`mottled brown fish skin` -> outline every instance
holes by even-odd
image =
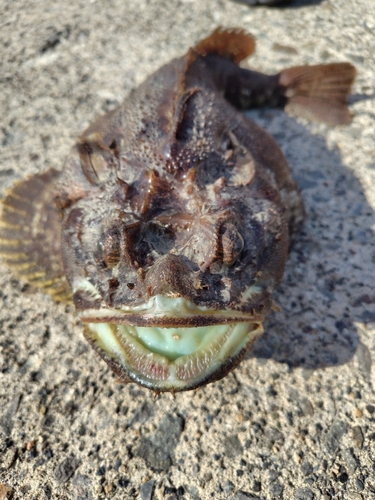
[[[289,111],[334,125],[346,123],[351,119],[345,102],[355,75],[355,69],[348,63],[291,68],[271,76],[241,68],[237,65],[255,49],[254,39],[242,30],[219,28],[183,56],[162,67],[131,93],[121,106],[95,121],[79,138],[60,173],[52,170],[21,182],[5,197],[0,225],[0,254],[16,274],[35,284],[59,300],[66,300],[71,294],[79,317],[86,323],[163,327],[204,327],[210,325],[248,323],[259,333],[262,321],[272,308],[272,293],[282,279],[288,250],[304,219],[303,202],[286,160],[277,144],[267,133],[238,111],[264,105],[284,107]],[[141,376],[136,370],[105,352],[86,330],[86,338],[123,381],[132,380],[155,390],[187,390],[221,378],[237,365],[251,346],[251,341],[218,366],[179,386],[159,385],[157,380]],[[154,316],[146,306],[155,297],[184,299],[197,314],[164,312]],[[165,376],[163,365],[155,363],[150,369]]]
[[[89,127],[73,150],[64,168],[58,189],[63,211],[63,259],[69,283],[89,277],[102,297],[93,301],[92,307],[97,307],[102,300],[110,307],[137,306],[157,294],[183,297],[199,305],[218,310],[225,309],[263,316],[271,307],[273,290],[282,278],[290,237],[300,228],[304,213],[301,198],[286,161],[278,146],[269,135],[233,108],[219,92],[217,80],[223,72],[240,68],[226,57],[209,53],[203,56],[191,50],[187,55],[163,67],[131,94],[121,107]],[[246,289],[256,284],[262,288],[262,297],[240,299]],[[89,306],[89,295],[84,302],[81,289],[74,298],[77,308]],[[199,51],[206,52],[202,43],[198,45]],[[140,315],[139,324],[145,324]],[[188,323],[194,326],[194,317]]]

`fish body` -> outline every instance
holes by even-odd
[[[222,378],[239,363],[262,330],[262,322],[273,306],[272,294],[282,278],[289,248],[304,220],[303,202],[284,155],[273,139],[238,110],[265,105],[279,106],[334,124],[347,122],[350,118],[345,101],[355,74],[354,67],[347,63],[292,68],[271,76],[240,68],[238,63],[254,51],[254,39],[242,30],[217,30],[182,56],[163,66],[128,96],[121,106],[98,119],[79,137],[61,171],[52,170],[17,183],[3,202],[0,239],[0,251],[5,262],[20,276],[49,293],[57,300],[73,300],[79,319],[85,324],[85,337],[123,382],[134,381],[159,392],[188,390]]]

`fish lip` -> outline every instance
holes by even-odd
[[[139,314],[123,313],[111,311],[106,311],[104,315],[98,313],[95,309],[81,312],[78,316],[81,322],[86,323],[108,323],[120,325],[128,325],[146,327],[159,327],[163,328],[184,327],[194,327],[218,325],[233,323],[263,322],[265,315],[253,315],[233,312],[233,316],[222,316],[218,310],[218,314],[206,315],[182,316],[157,316],[150,314]]]
[[[223,308],[219,309],[197,304],[183,297],[171,297],[160,295],[151,296],[148,301],[137,306],[125,305],[115,308],[105,304],[77,309],[78,318],[85,323],[106,323],[138,326],[173,327],[187,327],[216,325],[229,323],[262,322],[272,304],[269,300],[269,307],[265,307],[260,310],[253,308],[249,311],[232,308]],[[261,286],[257,285],[245,290],[239,304],[239,308],[243,302],[256,296],[258,298],[268,296]]]

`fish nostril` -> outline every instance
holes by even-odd
[[[230,223],[226,223],[222,228],[222,241],[223,259],[223,263],[228,266],[232,266],[237,259],[241,253],[244,247],[244,241],[241,235],[235,226]]]

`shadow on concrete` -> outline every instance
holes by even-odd
[[[375,99],[375,93],[371,94],[354,94],[348,97],[348,104],[350,105],[358,102]]]
[[[281,146],[291,166],[294,175],[302,190],[307,212],[306,222],[289,257],[284,278],[274,297],[281,310],[270,315],[264,323],[265,332],[255,343],[249,357],[272,359],[290,366],[313,369],[344,364],[352,359],[357,350],[363,359],[364,369],[371,370],[371,359],[367,347],[362,344],[354,322],[375,322],[375,297],[363,296],[362,280],[366,283],[369,265],[364,260],[363,249],[375,255],[373,243],[374,237],[371,229],[375,223],[374,213],[367,201],[360,182],[343,163],[338,149],[328,149],[325,136],[315,135],[281,111],[264,110],[248,113],[249,117],[267,130]]]

